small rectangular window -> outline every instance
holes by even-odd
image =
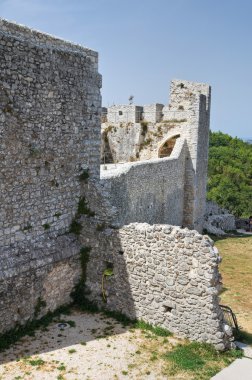
[[[119,111],[119,115],[122,116],[123,114],[123,112],[121,111]]]

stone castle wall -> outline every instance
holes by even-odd
[[[201,231],[204,223],[208,152],[208,140],[210,116],[211,88],[206,84],[191,82],[183,80],[173,80],[171,84],[169,105],[163,108],[163,119],[157,123],[147,119],[138,123],[128,124],[108,122],[102,124],[102,157],[102,162],[106,161],[106,151],[115,162],[132,162],[131,167],[135,168],[133,161],[143,161],[156,159],[160,157],[161,149],[167,141],[175,136],[179,136],[186,141],[187,151],[185,156],[184,172],[179,174],[184,177],[184,191],[180,192],[176,200],[183,209],[183,220],[180,224]],[[144,220],[135,218],[135,209],[125,203],[124,214],[128,216],[126,220],[139,222]],[[167,175],[169,179],[167,185],[173,192],[172,180],[176,181],[177,175],[173,169],[167,167]],[[126,175],[122,176],[120,186],[126,189],[131,182],[128,178],[130,171]],[[149,183],[160,182],[160,177],[153,172]],[[149,191],[149,200],[155,198],[155,192]],[[114,187],[114,183],[119,180],[110,176],[110,180],[113,181],[112,190]],[[108,115],[113,110],[118,106],[108,107]],[[128,217],[132,211],[132,218]],[[121,184],[124,179],[125,184]]]
[[[130,105],[114,105],[108,108],[107,117],[107,122],[110,124],[124,123],[128,124],[129,123],[139,123],[141,119],[143,110],[143,107],[134,105]]]
[[[134,222],[146,222],[151,224],[158,223],[167,223],[182,226],[183,222],[183,212],[185,160],[187,149],[185,140],[179,139],[173,152],[172,156],[161,160],[157,160],[142,161],[129,164],[107,165],[105,167],[101,166],[101,178],[109,195],[110,203],[117,207],[118,213],[115,221],[120,225],[128,224]]]
[[[87,269],[86,289],[89,294],[89,299],[96,302],[101,307],[118,311],[133,319],[141,319],[152,324],[161,326],[181,336],[194,340],[204,341],[214,344],[217,349],[223,349],[229,346],[229,340],[224,331],[223,315],[218,303],[219,276],[218,269],[219,256],[210,239],[196,232],[168,225],[154,225],[134,223],[117,230],[113,229],[108,229],[98,232],[90,220],[84,220],[84,229],[81,238],[82,245],[92,247]],[[106,278],[102,290],[102,281],[103,273],[108,267],[113,269],[113,275]],[[105,300],[102,295],[104,289]]]
[[[82,246],[91,246],[86,285],[90,290],[89,297],[100,305],[169,329],[177,334],[197,340],[211,342],[220,350],[229,345],[223,326],[223,316],[218,304],[219,275],[218,270],[219,257],[210,240],[197,232],[161,223],[182,224],[189,204],[192,226],[202,210],[203,190],[199,181],[204,174],[207,152],[203,152],[202,141],[207,138],[208,118],[206,112],[208,105],[208,87],[197,85],[192,93],[186,89],[187,84],[192,90],[195,86],[189,82],[173,83],[173,102],[179,106],[182,98],[189,111],[187,128],[184,121],[166,124],[166,135],[160,136],[154,131],[157,147],[179,131],[180,136],[170,158],[158,159],[150,149],[150,161],[141,162],[104,172],[100,180],[100,150],[101,78],[98,72],[98,57],[96,52],[15,24],[0,20],[0,186],[0,303],[1,333],[56,309],[60,305],[71,302],[70,295],[80,277],[79,251]],[[78,216],[83,226],[80,237],[69,233],[70,224],[76,216],[79,200],[85,198],[90,211],[89,217]],[[101,296],[102,274],[111,265],[115,274],[105,281],[105,306]],[[149,132],[139,122],[139,145],[143,144],[142,153],[147,151],[146,136]],[[152,224],[124,224],[132,221],[147,221]],[[90,177],[82,181],[81,175],[88,172]],[[132,109],[135,116],[137,109]]]
[[[1,331],[8,329],[16,322],[23,322],[32,316],[32,311],[39,297],[48,300],[48,304],[53,308],[69,299],[69,294],[78,277],[78,264],[77,260],[79,249],[76,239],[68,239],[66,233],[75,214],[82,187],[79,175],[88,167],[91,181],[99,178],[99,162],[100,130],[99,117],[101,106],[100,88],[101,78],[97,70],[98,56],[96,52],[57,39],[2,20],[0,20],[0,162],[1,189],[0,224],[0,282],[1,296],[0,305]],[[56,274],[58,290],[50,290],[50,297],[46,295],[49,288],[48,282],[52,281],[51,271]],[[66,268],[63,272],[68,273],[68,280],[57,278],[57,264]]]

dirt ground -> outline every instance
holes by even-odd
[[[105,317],[101,314],[90,314],[75,310],[70,316],[64,316],[64,320],[69,322],[72,326],[63,327],[54,322],[47,327],[45,331],[38,330],[34,337],[27,336],[0,355],[0,380],[7,380],[47,380],[51,379],[64,380],[89,380],[100,379],[104,380],[119,379],[167,379],[167,376],[162,375],[162,366],[148,359],[154,346],[158,346],[162,343],[165,349],[171,348],[180,341],[172,336],[167,339],[156,337],[154,342],[144,331],[124,327],[115,320]],[[178,376],[182,379],[189,377]],[[140,351],[144,347],[144,352]]]
[[[218,359],[219,363],[206,359],[204,366],[195,373],[190,370],[175,371],[172,363],[162,358],[165,354],[172,351],[181,345],[188,344],[184,340],[173,337],[157,336],[148,331],[124,326],[115,320],[98,313],[92,314],[73,309],[70,315],[62,315],[47,327],[36,331],[35,336],[26,336],[10,348],[0,354],[0,380],[119,380],[143,380],[147,379],[160,380],[180,380],[209,379],[222,368],[229,364],[225,359]],[[252,237],[231,237],[218,240],[216,244],[223,259],[220,270],[223,276],[224,291],[221,296],[221,302],[231,307],[238,317],[238,322],[248,334],[252,332]]]

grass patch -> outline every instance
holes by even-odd
[[[238,323],[241,327],[242,331],[239,339],[241,339],[245,342],[252,344],[252,340],[250,332],[252,331],[252,300],[251,296],[252,288],[252,237],[248,236],[244,237],[228,236],[223,238],[219,238],[214,242],[222,257],[222,262],[220,266],[220,270],[223,280],[224,290],[221,294],[221,303],[230,307],[237,316]]]
[[[24,361],[32,366],[41,366],[45,364],[46,362],[40,358],[33,358],[35,359],[26,358]]]
[[[172,333],[166,329],[163,328],[158,326],[154,326],[145,322],[140,320],[140,321],[135,322],[135,327],[145,331],[149,331],[153,333],[153,334],[157,336],[164,337],[172,336]]]
[[[69,349],[68,352],[70,354],[78,352],[75,350],[77,349]]]
[[[172,366],[170,368],[174,374],[184,371],[188,373],[193,372],[195,375],[195,379],[199,379],[206,380],[211,378],[209,377],[217,373],[220,369],[229,364],[234,360],[243,356],[243,352],[240,350],[231,350],[223,353],[217,352],[211,344],[195,342],[191,342],[182,346],[181,344],[171,351],[168,352],[163,355],[164,360],[172,363]]]

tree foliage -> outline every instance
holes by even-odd
[[[252,214],[252,145],[237,138],[233,138],[227,134],[220,132],[210,132],[209,153],[208,178],[208,188],[207,199],[215,202],[221,206],[227,209],[235,215],[247,217]]]

